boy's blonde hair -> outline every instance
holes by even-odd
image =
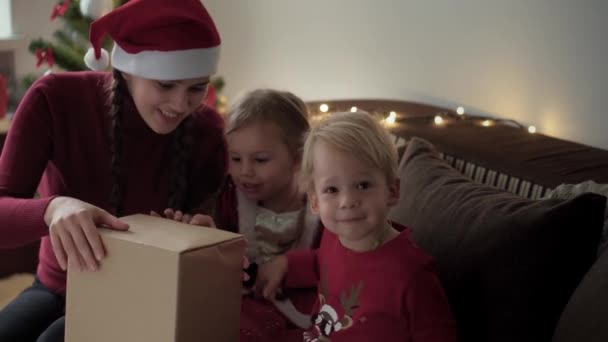
[[[366,112],[345,112],[332,114],[326,119],[312,128],[307,137],[304,146],[301,174],[303,184],[307,190],[312,190],[314,186],[312,176],[314,168],[313,151],[318,141],[345,152],[373,167],[377,168],[383,172],[389,184],[397,178],[398,156],[396,148],[387,131],[376,118]]]
[[[238,99],[229,110],[226,117],[226,123],[225,134],[227,135],[235,131],[244,126],[256,123],[271,122],[279,126],[283,133],[283,139],[292,155],[300,157],[305,136],[310,128],[307,108],[303,101],[291,92],[268,89],[257,89],[245,94]]]

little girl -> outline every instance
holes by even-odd
[[[246,254],[250,262],[261,265],[293,248],[313,247],[318,240],[319,222],[306,203],[306,193],[300,189],[298,179],[304,138],[309,128],[306,106],[298,97],[288,92],[272,90],[254,90],[239,99],[227,113],[225,130],[229,153],[229,175],[215,211],[215,220],[218,228],[234,231],[244,235],[248,243]],[[305,327],[310,326],[310,317],[298,313],[309,312],[314,302],[314,289],[285,293],[287,299],[279,300],[257,298],[250,293],[243,297],[241,324],[241,341],[248,340],[255,341],[280,337],[284,341],[286,328]]]
[[[167,209],[161,214],[165,217],[192,224],[215,227],[243,234],[248,242],[244,267],[250,263],[260,265],[294,248],[309,248],[318,246],[320,227],[320,221],[309,209],[305,192],[299,189],[299,174],[304,138],[309,129],[306,106],[301,99],[289,92],[265,89],[260,89],[245,94],[233,105],[227,114],[225,132],[229,153],[229,174],[216,203],[212,217],[200,214],[192,216],[177,210]],[[254,291],[244,289],[241,318],[241,341],[301,340],[302,329],[311,326],[311,317],[299,312],[310,312],[317,296],[313,287],[285,292],[280,300],[256,297]]]

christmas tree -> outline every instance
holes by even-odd
[[[83,57],[89,47],[88,32],[90,23],[113,9],[127,2],[129,0],[85,0],[75,1],[65,0],[56,4],[51,8],[50,21],[62,20],[63,27],[53,33],[53,40],[51,41],[40,38],[31,41],[29,45],[29,51],[37,57],[37,67],[47,66],[47,72],[51,72],[53,67],[66,71],[72,71],[87,70]],[[32,74],[24,78],[23,84],[27,89],[38,76]],[[112,41],[107,37],[104,43],[104,48],[111,49]]]

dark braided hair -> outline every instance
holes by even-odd
[[[114,69],[113,74],[113,79],[110,98],[110,116],[111,122],[110,139],[111,143],[110,147],[111,155],[111,169],[112,185],[110,197],[110,204],[114,209],[116,216],[123,216],[123,205],[122,201],[124,184],[122,182],[120,171],[120,164],[122,157],[122,139],[121,135],[122,117],[122,111],[125,99],[128,95],[128,89],[120,71]]]
[[[192,118],[189,115],[177,128],[173,135],[172,150],[172,173],[169,185],[169,208],[180,210],[187,212],[193,208],[189,208],[188,187],[188,181],[190,177],[191,163],[193,140],[191,125]]]
[[[111,170],[112,186],[110,196],[110,204],[114,209],[115,216],[120,216],[124,215],[123,200],[125,184],[120,172],[123,154],[121,130],[123,115],[123,108],[125,100],[130,94],[125,80],[119,70],[113,70],[113,80],[110,92],[110,110],[111,128],[110,132]],[[185,211],[190,211],[188,193],[188,180],[190,175],[193,140],[191,125],[192,119],[189,115],[173,133],[172,142],[172,156],[169,190],[168,208]]]

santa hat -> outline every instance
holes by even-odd
[[[210,76],[216,72],[219,56],[220,38],[213,20],[199,0],[132,0],[93,22],[90,27],[90,40],[92,47],[85,56],[85,63],[91,70],[105,70],[109,64],[109,55],[101,46],[106,32],[114,41],[111,63],[114,68],[127,73],[145,78],[157,80],[176,80]]]

